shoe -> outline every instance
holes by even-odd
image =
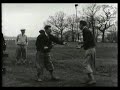
[[[86,84],[91,81],[89,80],[85,80],[87,81],[82,82],[82,84]]]
[[[90,85],[96,84],[96,81],[94,80],[89,81],[87,84]]]
[[[52,77],[51,80],[52,80],[56,81],[60,79],[57,77]]]
[[[42,82],[42,79],[40,78],[37,79],[38,82]]]
[[[43,78],[42,75],[41,76],[39,72],[37,72],[37,81],[40,82],[41,82]]]

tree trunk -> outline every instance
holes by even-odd
[[[78,22],[77,25],[77,36],[78,42],[80,40],[79,37],[78,25]]]
[[[72,26],[72,42],[74,42],[74,36],[73,25]]]
[[[94,25],[95,27],[94,22],[94,18],[92,16],[92,22],[91,20],[92,28],[93,36],[95,39],[95,32]]]
[[[96,29],[97,30],[96,37],[95,41],[97,42],[98,38],[98,30]]]
[[[60,30],[61,34],[61,40],[63,40],[63,32],[64,31]]]
[[[80,36],[78,32],[78,40],[80,40],[79,37]]]
[[[93,26],[93,35],[94,39],[97,39],[95,37],[95,33],[94,28]],[[95,41],[96,41],[97,40],[95,40]]]
[[[102,36],[102,41],[104,44],[104,41],[105,31],[101,32],[103,33]]]

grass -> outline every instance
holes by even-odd
[[[30,41],[28,46],[27,55],[27,60],[28,60],[32,63],[27,63],[24,65],[16,65],[15,62],[15,50],[16,50],[15,46],[14,41],[7,41],[7,48],[6,52],[10,55],[9,56],[8,58],[4,58],[4,64],[7,70],[6,74],[4,75],[3,76],[3,86],[6,87],[55,87],[69,87],[67,86],[74,87],[88,87],[85,85],[80,83],[85,80],[84,79],[85,74],[83,73],[82,62],[84,59],[84,50],[79,50],[75,48],[76,44],[71,42],[67,44],[70,46],[64,46],[58,45],[54,46],[54,47],[51,52],[51,56],[55,67],[55,75],[60,77],[61,79],[60,81],[56,82],[51,81],[49,80],[50,78],[49,73],[45,70],[44,74],[45,80],[44,82],[40,83],[35,81],[36,77],[36,71],[34,61],[35,63],[35,53],[36,55],[35,41]],[[97,52],[96,59],[96,71],[95,75],[97,82],[96,87],[99,86],[107,86],[112,87],[110,86],[116,87],[117,85],[117,44],[115,43],[97,43],[96,52]]]

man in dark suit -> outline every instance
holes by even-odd
[[[83,63],[83,65],[85,69],[85,73],[87,73],[89,80],[88,79],[87,84],[95,84],[96,82],[94,78],[93,72],[95,69],[95,64],[96,52],[95,48],[96,44],[95,46],[95,40],[93,35],[91,31],[89,30],[87,26],[87,22],[82,20],[80,22],[80,30],[82,30],[83,36],[83,46],[80,47],[83,48],[84,48],[85,52],[85,58],[83,59],[85,59]]]
[[[42,30],[38,31],[40,32],[40,34],[37,38],[36,43],[36,47],[37,51],[36,56],[36,63],[37,73],[38,81],[42,81],[43,75],[43,71],[44,67],[50,72],[51,78],[52,80],[56,80],[57,79],[54,75],[53,73],[54,67],[50,57],[50,52],[52,48],[53,44],[52,46],[52,42],[56,42],[55,43],[63,45],[66,44],[65,42],[61,41],[57,38],[51,34],[51,26],[49,25],[47,25],[43,28],[46,30]]]
[[[3,53],[6,49],[6,43],[3,35],[1,31],[1,45],[2,49],[1,53],[2,59],[2,73],[5,74],[5,70],[6,70],[4,66],[3,68],[3,61],[4,53]]]

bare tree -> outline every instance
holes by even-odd
[[[74,15],[69,16],[67,17],[67,21],[68,27],[67,28],[71,31],[72,39],[73,43],[75,40],[75,28],[74,30],[75,26],[75,22],[76,16]]]
[[[47,22],[48,23],[57,29],[54,29],[59,31],[61,36],[61,40],[63,40],[63,32],[67,26],[66,21],[65,15],[66,16],[64,12],[60,11],[61,12],[58,12],[54,15],[56,16],[49,16],[49,18]]]
[[[109,28],[115,24],[111,23],[113,22],[113,18],[116,18],[116,9],[111,6],[107,5],[102,5],[102,8],[104,15],[99,15],[101,16],[97,19],[98,23],[98,24],[97,28],[102,32],[102,42],[104,42],[105,35],[105,31],[109,29]]]
[[[95,36],[95,26],[96,18],[95,20],[96,14],[100,9],[100,6],[99,6],[94,3],[95,4],[92,4],[85,9],[83,9],[83,11],[87,18],[88,25],[92,30],[94,38]]]
[[[117,42],[117,37],[118,37],[117,33],[117,29],[115,25],[114,25],[110,27],[110,31],[108,31],[109,33],[106,38],[108,40],[110,41],[108,42],[113,42],[111,43],[116,42]]]

